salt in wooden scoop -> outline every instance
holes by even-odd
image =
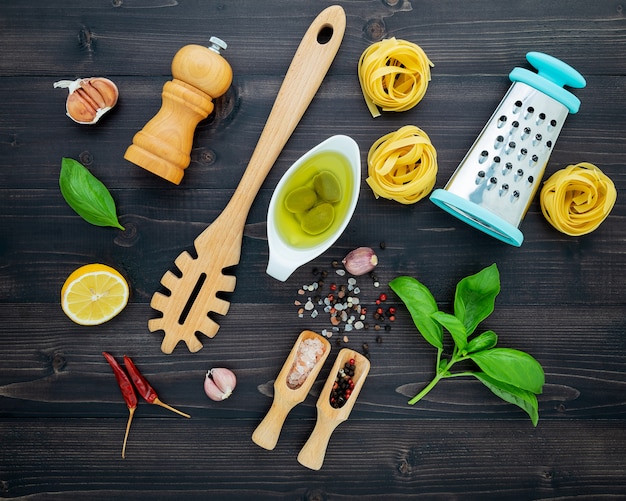
[[[271,450],[276,446],[283,424],[289,412],[298,404],[304,401],[331,350],[331,346],[327,339],[312,331],[303,331],[299,336],[292,349],[274,383],[274,398],[271,408],[253,433],[252,440],[261,447]],[[312,351],[317,345],[324,351],[316,357],[314,365],[309,370],[307,361],[312,355]],[[299,364],[301,369],[297,370]]]
[[[194,241],[197,258],[185,251],[176,258],[175,263],[182,277],[172,271],[166,271],[160,282],[172,294],[168,295],[156,291],[151,301],[152,308],[163,313],[162,317],[149,320],[148,329],[152,332],[162,329],[165,333],[161,348],[163,352],[169,354],[182,339],[192,353],[198,351],[203,347],[196,333],[212,338],[220,328],[215,316],[227,314],[231,303],[224,298],[224,294],[234,291],[236,280],[230,269],[239,263],[244,228],[250,208],[263,182],[320,86],[339,48],[345,31],[346,17],[342,7],[336,5],[327,8],[318,15],[306,32],[293,58],[261,135],[247,167],[230,201],[220,215]]]
[[[352,350],[344,348],[339,353],[328,378],[322,390],[316,405],[317,409],[317,421],[312,433],[300,452],[297,459],[303,466],[315,470],[319,470],[323,463],[327,447],[331,436],[336,427],[348,418],[370,369],[370,362],[366,357]],[[355,367],[352,379],[354,386],[344,405],[338,408],[333,407],[330,402],[331,393],[339,372],[351,358],[355,361]]]

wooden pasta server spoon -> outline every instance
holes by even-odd
[[[227,270],[239,263],[244,227],[251,206],[263,182],[320,86],[338,50],[344,34],[346,22],[345,11],[339,6],[331,6],[320,13],[307,30],[294,56],[250,161],[230,201],[217,219],[195,239],[194,245],[197,257],[193,257],[187,252],[182,252],[174,262],[183,277],[167,270],[160,282],[171,294],[167,295],[157,291],[153,296],[151,303],[152,308],[163,313],[163,317],[151,319],[147,325],[151,332],[162,330],[166,333],[160,348],[165,353],[171,353],[180,341],[184,341],[191,352],[196,352],[202,348],[197,332],[209,337],[214,337],[220,327],[213,314],[224,315],[229,311],[230,302],[222,298],[223,294],[234,291],[236,280]]]

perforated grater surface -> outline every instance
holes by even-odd
[[[578,98],[562,87],[583,88],[586,84],[584,77],[573,68],[560,60],[540,52],[531,52],[525,57],[537,69],[537,73],[521,68],[516,68],[508,75],[513,84],[444,188],[435,190],[429,198],[437,205],[458,218],[498,239],[515,246],[522,245],[523,237],[519,227],[539,187],[549,158],[568,113],[576,113],[580,105]]]

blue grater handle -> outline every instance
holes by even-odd
[[[583,88],[586,84],[585,78],[576,70],[564,62],[550,55],[538,52],[529,52],[526,56],[527,60],[537,69],[537,73],[521,68],[514,68],[509,75],[510,80],[514,82],[522,82],[551,97],[566,106],[572,115],[579,110],[580,104],[580,100],[575,96],[563,87],[566,86],[577,88]]]

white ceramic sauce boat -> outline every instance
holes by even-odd
[[[353,139],[344,135],[335,135],[322,142],[299,158],[284,174],[277,185],[270,202],[268,212],[267,227],[269,250],[269,260],[266,272],[272,277],[285,282],[297,268],[309,262],[323,253],[341,236],[348,224],[353,214],[357,204],[360,191],[361,177],[361,161],[359,147]],[[313,157],[327,152],[341,154],[347,162],[351,179],[350,191],[342,193],[342,197],[350,197],[346,211],[340,224],[319,243],[306,247],[292,245],[283,238],[277,228],[278,206],[282,189],[299,168]]]

